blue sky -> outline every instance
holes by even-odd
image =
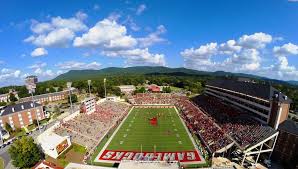
[[[168,0],[158,1],[133,1],[129,0],[117,1],[60,1],[11,1],[0,1],[0,86],[22,84],[27,75],[35,74],[42,80],[52,79],[58,75],[72,69],[99,69],[112,66],[123,67],[141,65],[161,65],[171,67],[185,67],[200,70],[213,71],[222,70],[226,71],[248,73],[284,80],[298,80],[298,1],[294,0],[215,0],[173,1]]]

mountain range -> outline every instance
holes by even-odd
[[[241,73],[235,73],[220,71],[212,72],[195,70],[181,67],[179,68],[172,68],[160,66],[137,66],[133,67],[128,67],[124,68],[116,67],[111,67],[105,68],[98,70],[71,70],[54,78],[53,80],[66,80],[70,81],[81,80],[95,79],[99,77],[115,76],[120,75],[146,75],[159,74],[170,75],[191,76],[213,76],[222,77],[229,76],[249,78],[275,83],[284,84],[298,85],[298,81],[284,81],[273,79],[268,78],[254,75]]]

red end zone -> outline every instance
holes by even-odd
[[[202,161],[197,151],[191,151],[171,152],[141,152],[127,151],[123,151],[105,150],[98,159],[100,161],[110,161],[119,162],[122,160],[132,160],[151,161],[171,161],[190,162],[200,162]]]

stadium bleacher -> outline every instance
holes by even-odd
[[[141,93],[130,97],[129,100],[132,104],[171,104],[175,105],[179,110],[180,108],[181,115],[190,130],[201,138],[211,153],[216,152],[225,148],[234,142],[239,148],[243,150],[260,142],[276,132],[274,129],[255,120],[244,112],[224,103],[216,98],[209,96],[201,95],[196,97],[191,101],[186,97],[181,95],[164,93]]]
[[[117,125],[124,117],[128,111],[130,106],[126,104],[122,103],[109,101],[106,101],[96,106],[96,111],[93,113],[88,115],[82,113],[74,118],[66,122],[61,123],[59,127],[55,129],[56,134],[63,136],[70,136],[73,142],[84,146],[89,150],[95,147],[101,139],[108,131],[112,127]]]

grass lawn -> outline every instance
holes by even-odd
[[[0,156],[0,169],[4,169],[4,161]]]
[[[154,152],[154,146],[156,147],[155,151],[165,152],[178,151],[190,151],[195,149],[181,121],[174,108],[134,108],[124,123],[118,131],[115,136],[110,143],[107,148],[108,150],[127,151],[140,151],[142,145],[142,151]],[[157,117],[157,125],[153,125],[150,123],[150,119],[156,117]]]
[[[175,86],[170,86],[171,91],[176,92],[180,92],[184,90],[183,88],[173,87]]]

